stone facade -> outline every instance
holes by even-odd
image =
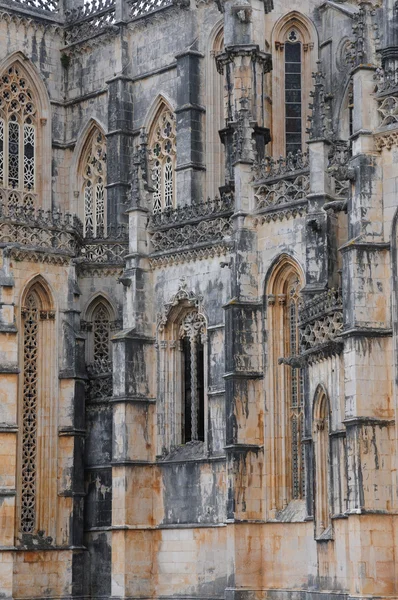
[[[397,395],[398,311],[398,14],[395,0],[290,0],[94,0],[0,0],[0,599],[156,599],[294,600],[398,598]]]

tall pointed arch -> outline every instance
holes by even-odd
[[[18,508],[19,519],[18,530],[24,534],[34,534],[43,529],[49,536],[55,534],[54,523],[57,496],[56,491],[57,482],[52,465],[56,452],[57,424],[53,408],[56,384],[55,378],[56,368],[55,309],[50,288],[43,277],[37,276],[26,285],[21,298],[21,329],[23,333],[21,343],[22,360],[23,368],[21,374],[19,417],[20,424],[19,451],[19,479]]]
[[[331,535],[330,481],[330,449],[329,444],[330,422],[330,404],[328,395],[323,385],[318,385],[314,398],[313,415],[313,434],[315,465],[315,479],[314,483],[315,503],[315,537],[320,540],[329,539]]]
[[[51,162],[43,158],[51,152],[51,137],[50,108],[48,94],[41,77],[33,65],[20,51],[13,54],[0,64],[0,193],[2,202],[9,206],[22,205],[28,207],[39,205],[49,206],[50,198]]]
[[[73,207],[83,222],[83,229],[85,237],[101,237],[105,235],[107,230],[107,203],[106,198],[107,164],[106,136],[104,130],[97,121],[91,119],[84,129],[80,137],[80,145],[76,148],[71,170],[73,180],[71,188],[77,201],[77,206]]]
[[[152,209],[154,213],[158,213],[164,210],[170,210],[176,206],[176,179],[175,175],[176,159],[176,119],[175,114],[170,105],[163,96],[159,96],[155,104],[150,112],[152,116],[152,121],[149,127],[148,145],[149,149],[149,163],[153,189],[153,204]]]
[[[223,22],[219,22],[213,29],[210,35],[208,47],[209,49],[206,56],[206,84],[210,101],[207,106],[206,117],[206,170],[207,192],[207,197],[213,197],[218,194],[219,188],[225,184],[225,155],[223,146],[221,142],[219,132],[225,126],[224,107],[224,103],[223,76],[217,71],[215,59],[218,53],[224,49],[224,37]]]
[[[297,11],[292,11],[279,19],[274,26],[272,33],[273,68],[272,75],[272,104],[274,108],[272,112],[272,152],[274,156],[285,156],[290,152],[294,153],[300,150],[305,151],[307,114],[312,85],[312,72],[316,71],[316,63],[318,55],[318,36],[315,26],[310,19]]]
[[[270,510],[274,516],[278,510],[283,509],[292,500],[305,498],[304,475],[304,449],[302,444],[304,421],[304,375],[302,369],[279,363],[281,358],[290,358],[299,355],[298,307],[301,289],[304,282],[303,272],[297,262],[288,255],[282,255],[271,269],[266,286],[266,325],[268,344],[268,354],[266,384],[269,391],[270,415],[270,426],[267,442],[271,458],[270,480],[271,502]]]
[[[158,321],[157,335],[158,345],[158,371],[159,423],[163,424],[162,433],[159,437],[159,452],[168,451],[173,446],[194,441],[205,441],[207,437],[207,426],[205,416],[207,412],[207,358],[208,354],[207,333],[207,320],[200,306],[200,299],[187,289],[187,284],[183,279],[177,292],[166,306]]]

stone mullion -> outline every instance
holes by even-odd
[[[277,377],[275,365],[277,364],[276,338],[277,334],[275,330],[276,314],[277,309],[275,303],[275,295],[268,295],[267,301],[268,305],[267,314],[268,331],[272,334],[268,341],[268,357],[269,391],[270,415],[273,416],[269,419],[270,423],[269,441],[270,451],[270,463],[268,467],[270,474],[269,482],[267,487],[270,491],[271,501],[269,508],[271,518],[275,518],[277,507],[277,500],[276,495],[277,487],[276,483],[277,471],[276,467],[277,445],[275,432],[276,428],[276,403]]]
[[[277,488],[283,490],[281,500],[283,509],[287,505],[290,498],[289,489],[289,479],[288,470],[289,462],[287,459],[291,454],[291,448],[287,449],[287,445],[292,443],[292,436],[288,435],[291,430],[291,405],[287,403],[287,399],[291,399],[291,390],[287,391],[292,376],[285,365],[279,365],[276,361],[275,366],[276,370],[281,370],[281,375],[278,379],[280,384],[280,389],[277,398],[280,408],[281,419],[277,431],[277,436],[280,440],[280,451],[276,455],[276,472],[281,474],[281,481]],[[280,356],[286,356],[291,349],[286,342],[286,294],[279,294],[277,298],[278,306],[278,324],[277,335],[281,345],[280,352]],[[292,465],[290,460],[290,469],[291,471]]]
[[[14,589],[13,584],[14,571],[13,550],[15,539],[15,531],[17,503],[17,490],[20,486],[17,480],[18,450],[18,436],[20,432],[17,422],[18,408],[18,392],[19,366],[14,362],[18,354],[18,331],[14,321],[14,298],[13,277],[2,275],[5,282],[0,288],[0,346],[3,351],[3,361],[0,365],[0,390],[6,391],[5,402],[2,400],[2,415],[0,429],[0,440],[2,477],[3,483],[0,489],[0,521],[3,525],[0,529],[0,560],[2,567],[0,573],[0,590],[7,597],[12,598]],[[4,259],[3,268],[7,273],[8,269],[7,259]]]
[[[194,441],[198,439],[198,425],[197,412],[198,408],[197,385],[197,341],[196,337],[193,331],[190,336],[190,350],[191,372],[191,439]]]

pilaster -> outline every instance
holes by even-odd
[[[198,103],[201,87],[201,61],[204,57],[203,54],[192,48],[176,56],[177,64],[178,87],[177,96],[177,107],[175,111],[177,116],[177,164],[176,168],[177,180],[177,195],[180,205],[190,201],[194,203],[203,200],[205,163],[204,158],[203,133],[204,129],[203,122],[203,116],[206,109]]]
[[[132,83],[129,77],[119,74],[107,82],[108,88],[108,119],[107,150],[107,219],[108,225],[115,225],[126,222],[125,212],[128,207],[128,195],[130,184],[133,128],[132,97]],[[126,42],[120,39],[115,42],[125,46]],[[119,63],[124,64],[124,60],[120,59]],[[123,27],[120,35],[123,36]],[[120,51],[123,55],[123,47]]]
[[[14,308],[13,303],[14,281],[9,269],[9,260],[4,254],[0,271],[0,393],[0,461],[2,466],[0,477],[0,521],[2,525],[0,529],[0,589],[7,600],[12,598],[13,586],[13,561],[14,535],[16,512],[16,493],[17,437],[18,433],[17,416],[18,381],[19,372],[18,361],[18,332],[14,322]]]

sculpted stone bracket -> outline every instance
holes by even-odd
[[[252,63],[257,63],[261,65],[265,74],[272,70],[272,55],[268,53],[259,50],[258,45],[248,45],[246,46],[241,46],[237,47],[231,46],[227,46],[224,51],[218,54],[215,59],[218,72],[222,75],[224,72],[225,65],[231,64],[239,57],[250,57]]]

